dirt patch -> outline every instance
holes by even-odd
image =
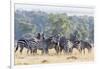
[[[41,63],[47,63],[49,61],[45,60],[42,60]]]

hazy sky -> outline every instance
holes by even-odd
[[[42,5],[38,5],[32,4],[34,5],[30,4],[31,5],[27,4],[15,4],[15,10],[21,10],[34,11],[41,11],[49,13],[67,13],[69,15],[86,15],[93,16],[94,14],[94,8],[92,7],[83,7],[77,6],[79,7],[74,6],[76,7],[72,6],[52,6]]]

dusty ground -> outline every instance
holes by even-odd
[[[54,49],[49,50],[49,55],[43,55],[39,54],[42,52],[38,51],[38,54],[35,55],[29,54],[26,53],[26,49],[25,48],[22,54],[20,54],[18,50],[15,54],[15,65],[25,65],[36,64],[40,64],[55,63],[61,63],[76,62],[84,62],[85,61],[86,62],[95,60],[94,59],[94,53],[93,49],[91,53],[87,53],[89,52],[86,50],[85,49],[86,52],[84,56],[84,54],[80,54],[76,49],[74,49],[72,54],[67,55],[63,54],[63,51],[62,54],[58,55],[57,56]]]

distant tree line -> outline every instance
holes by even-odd
[[[77,32],[78,39],[82,40],[86,40],[90,42],[94,42],[94,17],[92,16],[86,16],[88,15],[80,16],[69,16],[65,13],[48,13],[40,11],[36,11],[38,12],[34,11],[16,10],[15,13],[15,20],[14,18],[15,25],[14,23],[15,27],[15,40],[18,40],[19,39],[24,35],[28,33],[30,33],[34,35],[38,32],[44,32],[45,36],[47,37],[52,35],[59,34],[66,36],[68,39],[72,33],[73,35],[76,30]]]

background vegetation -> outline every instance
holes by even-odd
[[[24,35],[28,33],[32,33],[33,37],[37,32],[45,32],[43,33],[47,36],[46,37],[59,33],[62,35],[66,36],[68,38],[71,36],[69,35],[76,31],[78,31],[78,35],[77,33],[79,39],[84,40],[86,40],[93,43],[94,41],[93,42],[94,38],[94,17],[92,16],[86,16],[88,15],[80,16],[76,16],[78,15],[73,16],[69,16],[65,13],[48,13],[40,11],[30,11],[20,10],[16,10],[15,13],[15,21],[14,19],[15,23],[15,40],[18,40],[19,39]]]

